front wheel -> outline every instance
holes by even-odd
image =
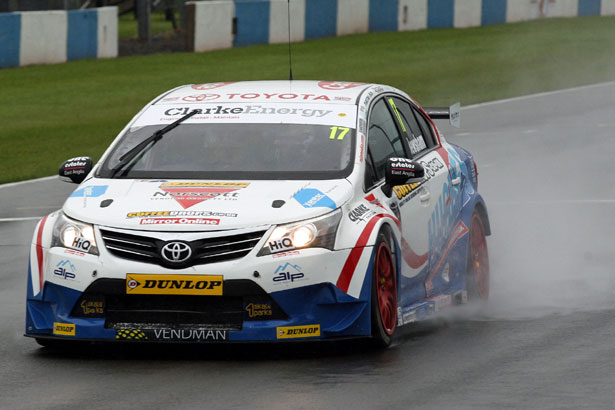
[[[391,248],[390,242],[385,234],[380,232],[375,247],[375,257],[372,273],[371,309],[372,325],[372,334],[377,345],[384,347],[390,346],[395,332],[397,320],[397,296],[396,267]]]
[[[489,290],[490,274],[488,252],[485,232],[483,224],[479,214],[475,211],[472,216],[470,227],[470,231],[468,251],[467,274],[466,280],[467,284],[468,299],[473,300],[481,299],[482,300],[487,300],[489,295]]]

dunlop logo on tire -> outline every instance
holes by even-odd
[[[223,275],[160,275],[138,274],[127,274],[126,279],[126,294],[149,294],[172,295],[223,295]]]
[[[308,337],[315,337],[320,336],[320,327],[319,323],[314,325],[297,326],[287,327],[277,327],[276,331],[277,333],[277,339],[303,338]]]

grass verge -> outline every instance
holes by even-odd
[[[391,84],[406,91],[424,105],[445,105],[457,101],[467,104],[615,79],[615,17],[585,17],[572,19],[555,19],[464,29],[447,29],[412,32],[386,32],[307,41],[293,45],[293,72],[296,79],[345,80]],[[57,65],[0,69],[0,183],[21,180],[54,174],[61,162],[72,156],[87,155],[97,160],[124,125],[142,106],[163,91],[182,84],[207,82],[288,78],[288,51],[286,45],[264,45],[203,53],[182,53],[127,57],[105,60],[83,60]]]

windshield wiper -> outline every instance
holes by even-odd
[[[154,144],[162,138],[167,133],[175,128],[183,122],[199,112],[198,110],[194,110],[181,118],[159,130],[124,154],[120,157],[117,165],[111,169],[111,173],[110,178],[112,178],[127,164],[144,150],[150,143]]]

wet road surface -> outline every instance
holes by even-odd
[[[450,141],[466,147],[474,154],[479,168],[479,189],[488,203],[493,235],[488,239],[492,273],[491,299],[486,305],[451,310],[439,318],[404,329],[392,347],[382,352],[358,342],[273,345],[144,346],[140,345],[72,347],[63,352],[41,348],[32,340],[23,337],[27,257],[35,220],[0,221],[0,409],[185,409],[609,409],[615,408],[615,160],[615,83],[612,83],[464,108],[460,131],[441,126]],[[50,179],[26,184],[0,188],[0,219],[42,216],[58,207],[75,186]]]

